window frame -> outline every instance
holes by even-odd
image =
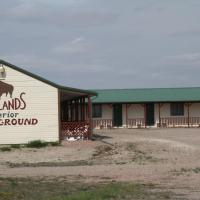
[[[102,118],[102,104],[92,104],[92,118]],[[95,109],[100,109],[98,111]]]
[[[174,117],[177,116],[179,117],[184,116],[185,110],[185,108],[184,103],[180,102],[176,102],[178,103],[170,103],[170,116]]]

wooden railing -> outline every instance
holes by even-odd
[[[187,117],[167,117],[165,118],[161,118],[161,126],[187,126],[187,125],[192,126],[196,126],[198,125],[199,127],[200,123],[200,117],[191,117],[190,116],[189,121]]]
[[[128,127],[128,128],[139,127],[137,128],[145,126],[144,120],[145,122],[144,118],[131,118],[133,119],[128,119],[127,121],[128,125],[127,123]]]
[[[192,125],[198,125],[199,127],[200,123],[200,117],[190,117],[189,123]]]
[[[84,121],[82,122],[62,122],[61,125],[61,138],[62,140],[66,140],[70,138],[71,137],[73,137],[77,139],[82,139],[89,138],[90,136],[90,127],[88,122]]]
[[[92,120],[93,128],[101,128],[99,129],[108,128],[112,128],[113,124],[113,123],[112,119],[94,119]]]
[[[186,117],[162,117],[161,120],[161,127],[175,127],[188,126],[188,118]],[[94,130],[95,128],[99,128],[101,129],[105,128],[109,129],[113,127],[113,123],[112,119],[93,119],[93,122],[92,122]],[[127,119],[127,128],[136,128],[145,127],[145,119],[143,118],[133,118],[131,119]],[[189,126],[199,126],[200,128],[200,117],[190,117],[189,120]]]

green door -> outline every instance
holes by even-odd
[[[113,107],[113,125],[114,127],[118,127],[122,126],[122,104],[114,104]]]
[[[148,103],[150,104],[146,104],[146,122],[147,126],[153,126],[155,124],[154,113],[154,104],[152,103]]]

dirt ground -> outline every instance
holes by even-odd
[[[72,181],[77,180],[87,182],[96,182],[109,180],[153,184],[163,187],[178,194],[182,194],[185,199],[200,199],[200,129],[185,128],[177,129],[127,129],[101,130],[95,131],[94,141],[63,142],[63,146],[53,147],[48,147],[40,149],[28,149],[30,148],[14,149],[9,152],[0,152],[0,177],[16,177],[20,178],[29,177],[33,178],[42,177],[54,178],[59,177],[65,178]]]

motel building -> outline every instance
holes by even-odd
[[[36,140],[41,140],[49,142],[76,139],[90,139],[92,134],[92,129],[129,128],[168,127],[200,127],[200,88],[196,87],[192,88],[166,88],[144,89],[130,89],[96,90],[83,90],[61,86],[0,59],[0,144],[21,144]]]
[[[61,86],[47,80],[20,68],[4,61],[0,59],[0,144],[21,144],[36,140],[41,140],[49,142],[65,140],[73,136],[80,139],[90,139],[92,132],[92,121],[91,110],[92,106],[91,101],[91,97],[97,94],[94,92]]]
[[[93,128],[97,129],[110,128],[138,128],[161,127],[200,127],[200,87],[196,87],[192,88],[165,88],[143,89],[119,89],[97,90],[94,91],[99,95],[92,98],[93,106],[92,112],[93,118]]]

